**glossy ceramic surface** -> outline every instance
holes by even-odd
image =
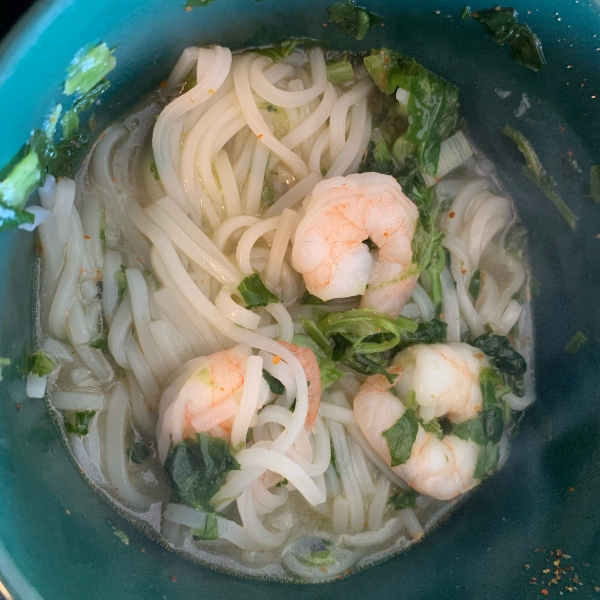
[[[461,89],[462,112],[474,140],[498,166],[500,179],[516,200],[522,220],[530,231],[530,250],[534,274],[541,281],[541,295],[533,300],[536,356],[537,401],[526,414],[505,469],[485,483],[436,530],[409,552],[342,581],[314,586],[285,585],[229,577],[194,564],[160,547],[118,515],[88,487],[71,461],[44,403],[24,398],[24,386],[14,366],[7,370],[0,388],[0,578],[16,598],[45,600],[108,599],[120,600],[254,598],[367,598],[441,599],[536,598],[556,569],[550,551],[564,551],[559,567],[572,566],[550,590],[550,597],[578,586],[578,598],[595,598],[594,581],[600,586],[600,353],[598,332],[600,325],[600,208],[586,196],[588,167],[600,161],[600,14],[596,4],[581,0],[516,2],[522,17],[542,39],[549,66],[536,74],[510,61],[507,49],[495,46],[476,23],[460,20],[461,1],[369,1],[367,7],[385,17],[385,26],[372,30],[361,44],[343,36],[331,25],[325,28],[327,0],[221,0],[186,13],[179,0],[57,0],[40,2],[3,43],[0,58],[0,164],[6,163],[59,99],[66,66],[80,46],[102,39],[118,50],[112,97],[98,115],[100,124],[116,119],[133,101],[163,80],[182,49],[187,45],[218,43],[235,47],[272,42],[292,36],[328,39],[333,48],[365,49],[386,45],[411,55]],[[23,345],[33,343],[34,236],[20,232],[0,235],[0,355],[19,363]],[[499,130],[506,122],[519,129],[534,143],[543,162],[557,179],[559,192],[580,218],[575,233],[522,173],[520,154]],[[578,329],[587,334],[589,342],[575,356],[565,353],[565,344]],[[564,171],[563,156],[571,151],[584,172],[579,178]],[[532,105],[522,118],[514,115],[524,92]],[[127,546],[115,535],[110,520],[131,537]],[[493,89],[512,91],[504,101]],[[581,586],[570,581],[577,573]]]

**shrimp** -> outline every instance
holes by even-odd
[[[402,192],[401,188],[393,177],[376,173],[363,173],[328,179],[316,185],[309,200],[305,205],[305,215],[298,224],[294,237],[292,260],[294,268],[302,274],[308,291],[323,300],[362,295],[361,307],[369,307],[394,317],[399,315],[412,293],[419,274],[413,266],[412,243],[418,216],[417,208]],[[379,252],[370,252],[366,240],[373,241]]]
[[[229,441],[234,418],[238,412],[243,389],[247,361],[252,352],[242,344],[230,349],[194,359],[184,364],[177,370],[171,383],[164,392],[160,401],[159,418],[157,433],[159,456],[164,463],[171,442],[174,446],[192,434],[205,431]],[[269,389],[266,381],[262,378],[257,407],[261,408],[268,399]]]
[[[304,426],[305,430],[309,433],[313,431],[317,419],[322,389],[321,382],[320,368],[316,357],[312,350],[308,348],[283,341],[278,342],[285,348],[289,350],[297,358],[305,372],[308,384],[308,411]]]
[[[475,417],[482,407],[482,397],[479,378],[481,368],[487,366],[488,362],[484,354],[479,350],[465,343],[454,343],[450,344],[417,344],[402,351],[395,357],[393,364],[402,367],[404,374],[395,387],[400,397],[405,398],[410,391],[414,390],[422,419],[427,422],[436,417],[444,416],[454,423],[460,423]]]
[[[406,463],[393,467],[393,471],[401,477],[414,489],[420,493],[442,500],[449,500],[475,487],[480,482],[473,476],[480,447],[474,441],[465,441],[453,435],[446,435],[441,441],[435,434],[427,432],[419,423],[417,434],[413,444],[410,457]],[[391,466],[391,456],[387,441],[382,433],[393,426],[402,416],[406,410],[405,405],[393,394],[389,391],[392,386],[383,375],[375,375],[367,378],[354,401],[354,413],[360,428],[371,445],[386,462]],[[391,373],[401,373],[401,366],[393,366],[388,369]]]

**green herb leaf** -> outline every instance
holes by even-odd
[[[75,94],[80,95],[86,94],[93,88],[110,72],[116,67],[116,60],[111,51],[105,43],[101,43],[95,46],[87,46],[79,51],[74,58],[67,70],[67,77],[64,87],[64,94],[69,95]]]
[[[416,500],[419,496],[419,492],[409,487],[408,489],[402,490],[393,495],[388,498],[387,503],[393,510],[401,510],[411,508],[416,508]]]
[[[472,13],[472,17],[481,23],[488,34],[492,36],[494,42],[500,45],[508,44],[511,56],[515,61],[534,71],[540,70],[546,63],[541,43],[539,39],[528,26],[517,22],[517,11],[513,8],[503,8],[498,6]]]
[[[121,303],[127,291],[126,266],[121,264],[120,270],[116,272],[115,276],[117,281],[118,293],[118,303]]]
[[[447,340],[447,324],[439,319],[435,318],[427,322],[422,322],[418,324],[416,330],[412,332],[406,331],[402,332],[399,344],[396,346],[395,350],[399,351],[412,345],[417,344],[425,344],[442,343]]]
[[[56,365],[43,350],[39,350],[31,354],[27,353],[27,350],[24,350],[22,367],[19,370],[21,374],[25,377],[31,373],[33,373],[41,377],[48,375],[53,372],[56,367]]]
[[[134,442],[129,451],[129,458],[133,463],[137,464],[141,464],[145,462],[148,458],[150,454],[150,448],[145,442],[141,441]]]
[[[426,432],[434,434],[437,438],[441,440],[444,436],[444,435],[439,419],[435,418],[425,423],[422,419],[419,419],[420,424]]]
[[[600,164],[590,167],[589,173],[590,179],[590,193],[595,203],[600,203]]]
[[[96,413],[95,411],[79,411],[73,413],[73,420],[65,419],[65,428],[67,432],[79,436],[86,436],[89,432],[89,426]]]
[[[471,440],[481,446],[486,445],[488,441],[484,433],[483,424],[483,420],[479,414],[477,417],[458,424],[452,424],[449,429],[448,432],[466,441]]]
[[[11,360],[8,358],[4,357],[0,357],[0,381],[3,381],[3,368],[9,367],[11,364]]]
[[[311,294],[307,291],[306,290],[300,300],[300,304],[305,305],[317,305],[324,304],[324,301],[319,298],[318,297]]]
[[[522,396],[524,392],[524,377],[527,367],[525,360],[518,352],[511,347],[508,338],[501,336],[484,334],[476,338],[472,343],[473,346],[481,350],[489,357],[494,368],[498,371],[503,374],[504,381],[515,395]]]
[[[338,478],[340,478],[340,473],[335,454],[333,443],[332,442],[330,443],[331,447],[331,455],[330,462]]]
[[[170,480],[173,494],[172,502],[180,502],[205,511],[213,512],[210,500],[222,486],[229,471],[239,469],[239,463],[232,455],[226,441],[206,433],[199,433],[183,441],[171,448],[164,464],[165,470]]]
[[[478,299],[480,293],[481,287],[481,272],[478,268],[473,274],[470,281],[469,288],[469,293],[474,301]]]
[[[565,352],[572,354],[576,353],[584,346],[587,341],[587,337],[581,331],[577,331],[571,338],[565,347]]]
[[[482,480],[494,473],[497,467],[500,457],[499,444],[491,442],[488,442],[485,446],[481,447],[478,455],[473,477],[476,479]]]
[[[187,0],[183,6],[186,8],[192,9],[198,7],[204,7],[209,5],[210,4],[216,0]]]
[[[577,217],[561,197],[555,191],[555,184],[552,178],[543,167],[529,140],[520,132],[507,125],[502,129],[502,133],[514,141],[520,151],[524,156],[526,164],[523,171],[551,202],[560,213],[571,228],[575,229],[577,221]]]
[[[266,381],[271,391],[275,394],[280,395],[285,392],[285,387],[280,380],[271,375],[267,370],[262,369],[263,377]]]
[[[468,6],[464,6],[461,11],[461,19],[466,20],[470,19],[472,16],[472,12],[470,7]]]
[[[354,80],[355,76],[353,68],[351,63],[346,56],[341,59],[327,62],[326,67],[327,77],[329,81],[335,85],[345,84]]]
[[[329,21],[338,24],[341,30],[346,34],[353,37],[357,40],[361,40],[365,37],[370,26],[381,23],[384,20],[378,15],[372,13],[363,7],[357,6],[354,2],[348,1],[341,1],[335,3],[327,9],[329,14]]]
[[[32,149],[12,168],[10,172],[0,183],[0,211],[4,208],[20,211],[33,191],[40,185],[44,178],[44,174],[37,153]]]
[[[104,354],[110,354],[109,346],[108,345],[108,340],[106,336],[102,336],[94,340],[89,343],[90,347],[101,350]]]
[[[417,436],[419,423],[416,415],[413,410],[406,410],[400,419],[390,428],[384,431],[382,435],[386,438],[390,452],[391,458],[391,466],[394,467],[407,462],[411,455],[412,447]]]
[[[209,513],[205,515],[205,523],[203,529],[191,529],[191,533],[193,537],[202,540],[215,540],[219,538],[218,528],[218,524],[217,515],[213,513]]]
[[[322,348],[315,343],[311,338],[303,334],[296,334],[293,338],[293,343],[299,346],[307,347],[312,350],[316,357],[320,370],[322,391],[326,389],[339,379],[343,378],[345,373],[337,368],[335,362],[328,357],[328,353],[323,352]]]
[[[259,274],[258,273],[254,273],[243,280],[237,288],[240,293],[247,304],[248,309],[265,306],[271,303],[278,303],[280,298],[267,289]]]
[[[289,484],[289,481],[285,478],[284,478],[279,482],[277,483],[275,487],[280,488],[285,486]]]

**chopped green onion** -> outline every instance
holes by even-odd
[[[347,83],[354,80],[355,76],[352,65],[348,59],[345,57],[339,60],[328,62],[326,66],[327,77],[330,82],[337,85]]]
[[[81,96],[89,92],[111,71],[116,67],[116,60],[111,51],[105,43],[101,43],[93,47],[87,46],[79,51],[68,68],[67,71],[67,77],[64,87],[64,94],[69,95],[77,94]]]
[[[600,203],[600,164],[591,167],[589,172],[590,180],[590,193],[595,203]]]

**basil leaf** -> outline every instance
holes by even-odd
[[[317,305],[324,304],[324,301],[319,298],[318,297],[311,294],[307,291],[306,290],[300,300],[300,304],[305,305]]]
[[[86,436],[89,432],[89,426],[96,413],[95,411],[82,411],[74,413],[74,421],[65,419],[65,428],[68,433],[80,436]]]
[[[502,128],[502,133],[511,139],[515,143],[525,159],[526,164],[524,168],[524,172],[529,178],[552,203],[563,217],[571,229],[575,229],[578,218],[573,212],[562,198],[556,193],[554,181],[541,164],[537,155],[528,139],[520,132],[507,125]]]
[[[490,441],[486,445],[481,447],[478,455],[476,465],[474,470],[473,477],[476,479],[482,480],[493,474],[497,467],[500,458],[499,445]]]
[[[263,368],[262,373],[263,373],[263,377],[266,381],[271,391],[279,396],[285,392],[285,387],[280,380],[271,375],[267,370]]]
[[[48,375],[53,372],[56,367],[56,365],[43,350],[39,350],[31,354],[28,354],[25,348],[23,356],[23,362],[22,366],[19,370],[24,377],[32,373],[41,377]]]
[[[361,40],[365,37],[370,26],[381,23],[384,20],[378,15],[372,13],[363,7],[357,5],[353,2],[347,0],[338,2],[328,7],[329,21],[338,24],[340,28],[344,33],[353,37],[357,40]]]
[[[577,331],[571,338],[565,347],[565,352],[572,354],[576,353],[584,346],[587,341],[587,337],[581,331]]]
[[[237,288],[240,293],[247,304],[247,308],[249,309],[266,306],[271,303],[279,303],[279,298],[267,288],[258,273],[254,273],[243,280]]]
[[[419,493],[410,487],[409,489],[399,491],[388,498],[387,503],[393,510],[401,510],[411,508],[416,508],[416,500],[419,496]]]
[[[223,485],[229,471],[240,469],[239,464],[232,454],[226,441],[206,433],[199,433],[188,438],[171,448],[164,465],[165,470],[170,480],[172,489],[172,502],[180,502],[205,511],[213,512],[210,500]]]
[[[412,410],[406,410],[400,419],[390,428],[384,431],[382,435],[386,438],[390,452],[391,460],[391,466],[394,467],[407,462],[411,455],[412,447],[417,436],[419,423],[414,411]]]
[[[540,70],[546,63],[541,43],[539,39],[528,26],[517,22],[517,11],[513,8],[503,8],[497,5],[496,7],[471,13],[471,16],[482,24],[487,33],[491,35],[494,42],[500,45],[508,44],[511,56],[515,61],[534,71]]]
[[[215,540],[219,538],[218,527],[218,522],[217,517],[214,513],[210,513],[205,515],[205,523],[203,529],[191,529],[191,533],[193,537],[202,540]]]

